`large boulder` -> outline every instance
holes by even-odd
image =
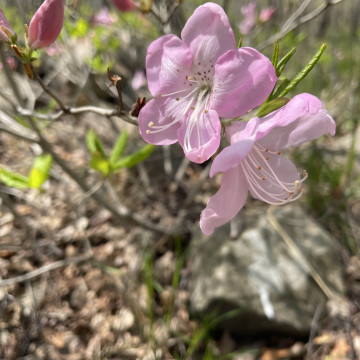
[[[316,308],[321,304],[325,304],[329,298],[336,298],[344,293],[344,285],[342,275],[342,265],[338,245],[335,239],[297,205],[288,205],[281,207],[271,207],[269,211],[253,212],[250,221],[246,220],[240,235],[233,240],[229,235],[229,225],[216,230],[213,235],[208,237],[199,234],[195,236],[190,258],[190,307],[193,313],[200,315],[209,314],[218,315],[233,309],[239,309],[238,313],[222,325],[238,334],[259,334],[265,332],[282,332],[288,334],[300,335],[309,332]]]

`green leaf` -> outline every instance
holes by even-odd
[[[276,41],[274,46],[274,50],[272,58],[272,63],[275,68],[277,67],[278,58],[279,52],[279,43],[280,42]]]
[[[305,78],[319,60],[326,48],[326,44],[323,44],[314,56],[310,61],[304,68],[303,70],[299,72],[279,96],[282,97],[295,88],[300,82],[302,80]]]
[[[116,163],[123,154],[126,148],[128,140],[128,136],[127,132],[123,131],[118,137],[111,152],[110,157],[110,164],[113,165]]]
[[[18,173],[13,172],[4,168],[0,167],[0,181],[4,183],[7,186],[14,188],[28,188],[29,186],[29,178]]]
[[[287,64],[294,54],[295,54],[296,50],[297,49],[293,48],[280,60],[275,68],[276,68],[276,75],[279,77]]]
[[[35,158],[33,166],[30,172],[29,179],[29,186],[33,188],[40,189],[44,182],[48,179],[53,160],[51,155],[49,154],[44,154],[40,155]]]
[[[151,155],[155,148],[155,146],[151,144],[147,144],[139,150],[128,156],[122,159],[112,166],[113,170],[119,169],[120,168],[125,167],[129,168],[134,166],[143,161]]]
[[[102,157],[105,158],[107,157],[104,148],[102,141],[93,129],[90,129],[87,134],[86,139],[86,143],[89,151],[91,155],[93,155],[97,153],[101,154]]]
[[[271,95],[271,99],[276,99],[288,85],[290,82],[290,80],[289,79],[285,77],[284,79],[277,87],[273,92]]]
[[[94,153],[93,154],[90,162],[90,166],[95,170],[101,173],[102,174],[106,177],[109,175],[111,167],[110,166],[108,159],[104,158],[102,155],[97,152],[96,152]]]
[[[256,116],[261,117],[263,117],[276,110],[277,110],[289,102],[290,99],[286,98],[277,98],[261,105],[256,115]]]

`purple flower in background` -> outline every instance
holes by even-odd
[[[259,19],[262,22],[266,22],[270,20],[276,11],[276,8],[274,7],[270,7],[262,9],[260,14]]]
[[[218,227],[232,219],[244,205],[249,191],[253,197],[273,205],[281,205],[298,199],[302,193],[302,184],[308,174],[304,171],[302,179],[293,163],[281,155],[281,151],[292,146],[298,146],[307,141],[313,140],[324,134],[334,135],[336,127],[333,119],[322,107],[321,101],[310,94],[301,94],[296,96],[283,107],[276,111],[262,118],[255,117],[246,122],[235,122],[225,130],[231,145],[222,150],[215,158],[210,171],[211,177],[220,172],[224,172],[219,191],[209,199],[207,206],[201,213],[200,226],[204,234],[209,235]]]
[[[110,13],[108,8],[107,7],[103,7],[101,10],[92,17],[92,22],[94,26],[100,25],[109,26],[113,24],[116,20]]]
[[[7,42],[10,40],[9,38],[9,34],[14,35],[14,32],[7,19],[2,9],[0,7],[0,41]]]
[[[10,68],[11,69],[15,69],[16,67],[16,61],[14,57],[7,57],[6,60],[7,63]],[[4,69],[3,68],[3,64],[1,62],[0,64],[0,70]]]
[[[232,118],[242,115],[262,103],[270,93],[277,79],[271,62],[255,49],[249,48],[237,49],[233,32],[224,10],[218,4],[208,3],[197,8],[185,25],[180,39],[174,35],[165,35],[151,43],[147,51],[146,68],[149,89],[154,98],[141,111],[139,117],[140,134],[147,142],[158,145],[168,145],[178,141],[183,148],[187,158],[196,163],[201,163],[209,159],[217,150],[220,142],[221,123],[219,117]]]
[[[29,46],[33,49],[37,49],[46,47],[50,46],[54,42],[55,42],[61,32],[64,20],[64,6],[62,0],[45,0],[44,2],[36,12],[32,18],[29,25],[28,36],[28,40]]]
[[[239,29],[240,27],[240,32],[245,35],[249,33],[253,28],[255,26],[256,16],[255,10],[256,6],[256,5],[255,1],[250,1],[248,5],[241,7],[241,13],[243,14],[244,18],[244,19],[240,24]]]
[[[143,70],[136,70],[133,78],[131,81],[131,85],[134,91],[136,91],[147,84],[146,78]]]

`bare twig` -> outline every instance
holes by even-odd
[[[8,208],[13,215],[15,219],[21,223],[21,224],[27,231],[30,234],[34,231],[30,223],[27,218],[18,212],[13,203],[9,198],[7,194],[2,192],[0,192],[0,198],[5,206]]]
[[[295,255],[300,261],[302,265],[305,269],[311,276],[326,296],[330,299],[334,299],[338,297],[328,286],[320,275],[315,269],[309,262],[298,247],[291,238],[286,232],[277,220],[273,213],[276,207],[272,205],[268,209],[267,214],[267,218],[269,222]]]
[[[120,209],[112,206],[100,192],[93,192],[92,194],[90,189],[79,175],[67,165],[65,161],[61,159],[53,149],[52,145],[45,138],[42,134],[35,121],[29,116],[28,120],[31,126],[38,135],[39,139],[39,144],[42,148],[44,152],[50,153],[53,159],[63,170],[66,173],[72,178],[85,193],[91,193],[92,198],[94,199],[101,205],[112,213],[114,217],[123,222],[128,223],[135,223],[135,224],[154,231],[169,235],[172,235],[169,231],[165,229],[160,226],[147,221],[137,214],[132,214],[124,205]]]
[[[308,344],[307,349],[307,356],[306,358],[310,360],[312,356],[313,350],[313,343],[318,327],[320,316],[324,306],[321,302],[320,304],[317,305],[312,321]]]
[[[300,26],[312,20],[318,16],[322,13],[328,8],[335,5],[340,3],[345,0],[325,0],[325,2],[317,8],[308,14],[301,17],[299,17],[305,9],[303,5],[307,6],[310,1],[308,0],[302,3],[299,8],[294,14],[297,15],[296,17],[292,16],[287,20],[278,33],[270,37],[265,41],[256,47],[260,50],[260,51],[271,45],[276,41],[281,39],[287,35],[290,32]]]
[[[7,133],[19,139],[24,140],[30,142],[36,143],[39,141],[34,137],[30,136],[26,136],[20,133],[10,129],[1,125],[0,126],[0,132],[2,131]]]
[[[154,5],[150,10],[150,12],[156,19],[161,25],[164,33],[167,33],[166,28],[170,21],[176,10],[180,5],[182,1],[177,0],[175,1],[174,1],[170,9],[164,14],[158,9],[154,9]]]
[[[15,97],[19,104],[23,106],[25,105],[25,101],[20,94],[16,83],[11,75],[11,71],[7,62],[3,48],[3,44],[1,42],[0,44],[0,58],[4,71],[5,76],[12,90]]]
[[[120,117],[124,121],[134,125],[138,126],[138,120],[135,118],[124,112],[119,115],[119,110],[115,109],[109,109],[93,106],[82,106],[80,107],[69,107],[66,113],[69,114],[74,115],[82,113],[87,113],[89,112],[98,114],[103,116],[110,117]],[[59,119],[63,114],[64,116],[64,111],[61,110],[53,114],[45,114],[41,113],[18,106],[16,109],[18,113],[24,116],[34,116],[40,119],[47,120],[55,121]]]
[[[74,263],[78,263],[86,261],[93,257],[93,253],[91,251],[77,257],[73,257],[61,260],[48,264],[37,269],[22,275],[0,281],[0,288],[11,285],[31,280],[44,274],[49,272],[69,265]]]
[[[191,190],[185,200],[184,205],[187,206],[191,203],[194,197],[199,190],[208,178],[208,177],[212,163],[209,163],[202,172],[196,184]]]
[[[31,63],[30,67],[33,73],[34,77],[37,81],[43,90],[45,92],[56,101],[59,106],[63,112],[67,113],[69,108],[64,103],[44,82],[37,72],[33,67]]]

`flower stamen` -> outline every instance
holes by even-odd
[[[258,198],[274,205],[280,205],[298,199],[302,193],[302,188],[301,184],[305,181],[308,176],[307,172],[304,170],[302,174],[304,176],[299,180],[297,179],[293,182],[288,182],[280,179],[272,167],[271,162],[269,164],[270,156],[264,156],[263,153],[265,152],[274,156],[280,155],[282,151],[269,151],[269,149],[262,147],[259,143],[255,143],[252,151],[241,164],[242,169],[244,173],[250,189]],[[279,191],[274,192],[270,189],[278,189]],[[267,182],[263,185],[261,184]]]

